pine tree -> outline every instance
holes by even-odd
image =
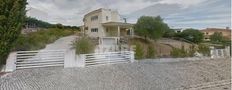
[[[26,0],[0,0],[0,64],[4,64],[6,63],[6,59],[11,50],[11,49],[16,41],[21,32],[22,27],[24,23],[23,23],[25,19],[26,9],[25,11],[27,2]]]

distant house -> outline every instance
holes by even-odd
[[[26,34],[34,32],[36,32],[40,29],[39,28],[35,23],[25,23],[25,24],[22,30],[21,31],[22,34]]]
[[[231,29],[228,27],[224,28],[226,29],[214,28],[208,28],[201,30],[200,30],[204,35],[204,40],[209,41],[210,40],[210,36],[214,34],[216,32],[222,33],[223,37],[225,37],[227,39],[231,40]]]

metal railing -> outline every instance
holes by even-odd
[[[16,60],[15,65],[16,63],[16,69],[20,69],[33,68],[42,67],[59,66],[64,66],[64,50],[42,50],[40,51],[20,51],[16,52]]]
[[[102,65],[111,64],[124,63],[133,62],[134,58],[134,52],[132,51],[122,51],[118,52],[113,52],[101,53],[85,54],[84,53],[85,59],[84,57],[85,61],[84,59],[85,63],[85,66]]]

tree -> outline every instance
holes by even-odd
[[[54,26],[59,29],[63,29],[65,27],[61,24],[59,23]]]
[[[170,38],[175,36],[176,34],[176,32],[172,29],[167,29],[164,34],[163,37]]]
[[[194,43],[199,43],[203,41],[203,36],[204,38],[203,33],[202,34],[199,30],[195,29],[187,29],[185,30],[178,36],[185,39]]]
[[[35,18],[29,17],[27,17],[25,21],[25,23],[31,25],[35,25],[36,27],[43,28],[47,28],[52,27],[52,24],[49,23],[41,20],[39,20]]]
[[[25,1],[27,0],[0,0],[0,64],[5,64],[6,60],[6,59],[14,44],[21,32],[22,26],[25,24],[23,23],[25,19],[26,10],[25,10],[27,2]]]
[[[135,33],[140,36],[144,36],[145,38],[148,37],[153,39],[156,40],[162,37],[165,31],[167,31],[169,28],[167,24],[163,22],[163,19],[159,16],[155,17],[149,16],[143,16],[139,18],[135,26]]]
[[[216,32],[214,34],[210,36],[210,41],[214,43],[219,43],[224,41],[224,37],[223,37],[222,33]]]

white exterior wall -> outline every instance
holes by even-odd
[[[84,19],[85,17],[84,26],[89,28],[88,29],[87,31],[86,29],[86,34],[91,37],[104,37],[106,36],[105,32],[105,28],[102,25],[102,23],[113,22],[120,22],[120,17],[117,11],[113,11],[109,9],[101,9],[101,11],[93,13],[91,13],[85,16]],[[91,22],[91,17],[94,16],[98,15],[96,16],[98,16],[98,20],[92,21]],[[98,32],[91,32],[92,27],[93,28],[98,28]],[[106,20],[106,16],[108,16],[108,20]]]

